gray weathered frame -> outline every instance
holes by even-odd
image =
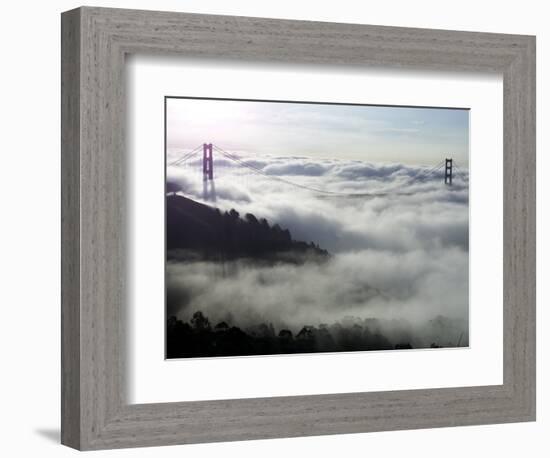
[[[345,433],[525,421],[535,420],[535,37],[527,36],[390,27],[82,7],[62,14],[62,443],[81,450]],[[130,405],[125,400],[124,322],[125,290],[125,95],[124,60],[127,53],[155,53],[304,64],[369,65],[455,71],[460,70],[502,73],[504,80],[504,368],[502,385],[473,387],[156,404]]]

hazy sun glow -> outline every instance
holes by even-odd
[[[418,164],[435,164],[445,157],[453,157],[467,167],[469,146],[469,110],[461,109],[396,107],[384,106],[317,104],[174,98],[167,98],[167,130],[168,148],[191,149],[200,144],[212,142],[225,149],[256,155],[299,156],[348,159],[375,162],[392,162]]]

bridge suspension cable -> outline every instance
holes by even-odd
[[[386,195],[389,193],[396,194],[400,194],[393,188],[388,190],[384,190],[374,193],[347,193],[325,190],[297,183],[280,177],[267,174],[265,171],[244,161],[236,155],[228,152],[215,145],[213,145],[215,149],[223,155],[236,163],[268,178],[274,180],[290,185],[315,192],[325,194],[344,197],[350,197]],[[424,180],[444,166],[444,161],[442,160],[434,167],[428,170],[422,170],[414,176],[409,178],[408,182],[404,184],[411,183],[419,179]]]
[[[270,175],[261,169],[250,164],[245,162],[237,156],[224,150],[223,150],[216,145],[213,145],[216,150],[226,157],[242,166],[247,168],[265,177],[297,187],[315,192],[334,195],[343,195],[345,194],[336,192],[324,190],[293,182],[282,178],[277,176]]]
[[[379,196],[391,194],[410,194],[403,192],[399,192],[399,188],[413,183],[419,181],[423,182],[430,177],[439,171],[445,166],[445,160],[441,160],[438,164],[429,169],[423,169],[413,176],[408,178],[406,182],[390,189],[380,190],[374,193],[349,193],[326,190],[298,183],[278,176],[270,175],[262,169],[245,161],[237,155],[229,152],[216,145],[212,145],[214,149],[225,157],[238,165],[248,169],[255,173],[275,181],[313,192],[328,195],[344,197]],[[195,148],[181,157],[167,164],[169,166],[178,166],[184,163],[199,152],[204,146],[200,145]],[[454,161],[455,170],[460,177],[464,182],[468,181],[458,164]]]
[[[464,182],[468,182],[469,181],[469,177],[466,177],[464,172],[457,162],[458,161],[454,160],[455,172],[461,177]]]
[[[424,180],[438,171],[445,165],[445,161],[441,160],[440,162],[430,169],[429,170],[425,170],[425,169],[421,171],[412,177],[410,177],[409,181]]]
[[[185,162],[191,157],[199,152],[199,150],[204,146],[200,145],[199,145],[191,151],[183,156],[167,164],[168,166],[172,166],[181,164]]]

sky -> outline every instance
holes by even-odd
[[[167,147],[171,149],[190,150],[203,143],[214,143],[223,149],[250,155],[303,156],[313,158],[329,158],[384,163],[396,163],[426,165],[436,164],[446,157],[452,157],[466,168],[468,164],[469,144],[469,110],[460,109],[318,104],[175,98],[167,98]]]

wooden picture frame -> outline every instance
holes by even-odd
[[[62,13],[62,443],[81,450],[288,437],[479,424],[530,421],[535,420],[535,37],[528,36],[237,17],[85,7]],[[355,65],[502,73],[504,89],[504,300],[503,385],[394,391],[135,405],[126,403],[124,350],[125,342],[124,309],[126,301],[125,180],[125,54],[148,53],[275,62]]]

